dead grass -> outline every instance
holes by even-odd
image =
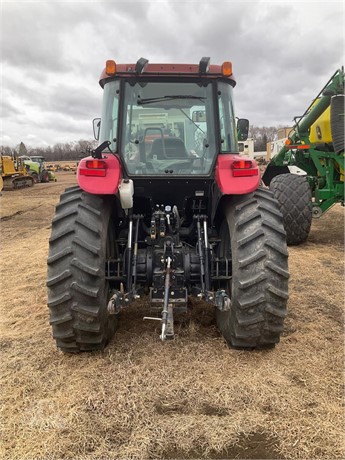
[[[343,210],[339,205],[314,224],[308,243],[290,250],[290,268],[291,274],[289,312],[281,342],[274,350],[248,353],[228,349],[216,329],[212,308],[193,301],[191,314],[177,322],[177,339],[163,344],[159,341],[157,325],[141,320],[148,311],[144,302],[134,304],[123,313],[116,337],[105,352],[68,356],[56,350],[49,326],[45,287],[47,247],[51,220],[60,190],[76,179],[72,173],[58,173],[58,183],[36,185],[31,189],[3,193],[1,199],[1,215],[9,217],[1,222],[1,326],[2,348],[1,370],[2,384],[2,431],[1,458],[14,460],[35,459],[77,459],[230,458],[340,459],[344,457],[343,366]]]

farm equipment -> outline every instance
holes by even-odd
[[[19,158],[21,158],[24,163],[27,170],[33,179],[35,183],[41,182],[45,183],[55,179],[50,179],[49,171],[45,168],[44,163],[44,157],[40,156],[23,156]]]
[[[118,64],[108,60],[100,79],[103,95],[102,119],[94,119],[94,129],[99,146],[79,162],[77,173],[78,186],[70,187],[61,195],[52,224],[48,261],[48,304],[53,334],[58,347],[67,352],[103,349],[114,333],[119,313],[135,300],[147,295],[152,312],[143,319],[160,322],[160,340],[174,338],[174,313],[187,311],[189,297],[194,296],[215,308],[217,326],[229,345],[236,348],[273,347],[279,340],[287,310],[288,288],[288,271],[286,237],[278,202],[270,191],[259,187],[260,175],[256,161],[238,155],[238,139],[245,140],[248,135],[249,120],[234,118],[232,93],[235,82],[230,61],[219,65],[209,65],[209,58],[202,58],[199,64],[150,64],[142,57],[134,64]]]
[[[249,138],[244,141],[240,142],[238,142],[240,154],[245,155],[250,157],[254,157],[254,140],[253,138]]]
[[[57,180],[56,176],[53,171],[47,170],[49,179],[49,181],[56,182]]]
[[[302,116],[295,118],[295,124],[286,141],[276,156],[272,158],[263,176],[264,183],[269,186],[278,200],[282,211],[288,244],[298,244],[303,242],[307,239],[311,225],[312,217],[320,217],[332,206],[337,203],[344,205],[344,79],[344,68],[335,72]]]
[[[46,168],[47,170],[52,172],[54,173],[60,171],[61,171],[62,167],[61,169],[60,165],[56,164],[50,164],[46,166]]]
[[[1,155],[1,174],[3,185],[2,190],[12,190],[24,187],[30,187],[34,185],[34,181],[30,175],[28,175],[25,167],[23,163],[20,159],[16,159],[11,156]]]

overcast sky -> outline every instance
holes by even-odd
[[[138,58],[145,57],[151,62],[163,62],[198,63],[202,56],[210,56],[212,64],[220,64],[227,59],[232,61],[237,84],[234,92],[236,115],[250,119],[251,124],[258,126],[291,125],[293,117],[302,113],[335,71],[344,64],[345,41],[343,27],[345,23],[344,1],[221,1],[213,0],[99,1],[5,1],[1,0],[1,58],[2,64],[0,145],[17,146],[21,141],[32,147],[92,138],[92,118],[100,116],[102,91],[98,83],[99,76],[107,59],[113,59],[118,62],[136,62]]]

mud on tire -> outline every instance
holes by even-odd
[[[52,230],[49,242],[48,271],[47,285],[48,289],[48,305],[50,313],[50,321],[57,346],[66,352],[77,352],[103,349],[114,333],[116,326],[117,316],[109,316],[107,309],[108,287],[105,278],[105,259],[109,250],[109,243],[106,238],[111,217],[111,203],[100,197],[85,193],[78,186],[69,188],[61,195],[52,224]]]
[[[270,188],[280,205],[280,209],[283,215],[284,228],[287,234],[287,245],[296,245],[302,243],[307,240],[310,231],[312,219],[312,194],[308,183],[305,177],[292,174],[282,174],[273,178],[270,184]]]
[[[274,198],[272,193],[265,189],[259,189],[253,194],[235,197],[227,202],[224,208],[224,218],[220,230],[220,238],[219,255],[230,257],[232,266],[232,277],[228,287],[231,299],[231,306],[229,311],[222,312],[216,309],[217,326],[229,345],[240,348],[271,347],[278,343],[283,329],[283,323],[287,313],[288,287],[288,254],[286,244],[286,236],[278,203]]]

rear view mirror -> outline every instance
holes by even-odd
[[[99,140],[100,128],[101,122],[101,118],[95,118],[93,121],[93,128],[94,138],[97,140]]]
[[[243,141],[247,140],[249,131],[249,120],[247,119],[238,119],[237,124],[237,131],[238,139],[239,141]]]
[[[206,112],[201,110],[197,111],[194,111],[192,114],[192,121],[195,122],[199,123],[202,122],[206,122]]]

